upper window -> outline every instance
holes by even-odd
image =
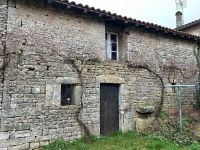
[[[106,43],[105,42],[106,48],[107,58],[110,59],[114,60],[118,60],[118,35],[115,33],[111,33],[107,32],[105,35],[105,39]]]

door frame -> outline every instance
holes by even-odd
[[[100,135],[100,84],[105,84],[103,83],[112,84],[119,84],[119,110],[121,105],[124,102],[125,92],[124,84],[125,82],[123,78],[117,76],[109,75],[100,75],[102,76],[97,76],[97,86],[96,84],[97,90],[98,101],[99,107],[98,106],[99,114],[99,124],[98,133],[96,133],[96,135]],[[120,112],[120,109],[119,111],[119,131],[122,131],[123,127],[123,120],[122,116]]]

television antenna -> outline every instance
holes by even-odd
[[[176,6],[176,10],[179,11],[181,10],[182,14],[182,16],[184,16],[183,10],[185,10],[183,9],[187,7],[187,0],[175,0]],[[182,23],[184,23],[184,18],[183,20],[184,17],[182,17]]]

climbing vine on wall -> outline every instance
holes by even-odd
[[[159,67],[159,69],[155,68],[157,67],[151,64],[153,63],[149,61],[145,61],[145,59],[140,59],[144,57],[141,54],[139,61],[138,60],[137,62],[138,58],[134,58],[128,63],[128,67],[130,68],[134,68],[136,70],[147,70],[156,80],[157,78],[159,82],[160,92],[160,99],[158,105],[155,106],[155,116],[157,120],[160,116],[161,112],[163,108],[165,96],[165,85],[163,84],[176,84],[177,80],[181,78],[186,81],[191,79],[195,76],[196,72],[196,70],[195,69],[191,71],[187,75],[184,71],[184,68],[181,68],[179,63],[173,60],[177,60],[174,58],[170,60],[166,63],[162,63],[159,59],[160,58],[156,58],[157,63]],[[158,54],[155,52],[156,57],[158,57]]]
[[[164,101],[164,91],[165,87],[164,86],[164,82],[161,76],[157,73],[151,69],[150,68],[148,65],[140,65],[128,64],[128,67],[131,68],[140,69],[144,69],[146,70],[151,74],[155,76],[157,77],[155,78],[158,78],[161,84],[161,89],[160,102],[155,114],[156,118],[157,118],[159,117],[162,110],[162,108]]]
[[[198,75],[196,87],[196,94],[195,98],[196,102],[195,107],[198,109],[200,109],[200,46],[198,43],[198,46],[194,48],[194,55],[196,59],[196,63],[198,70]]]
[[[69,63],[75,70],[79,79],[81,88],[81,105],[76,111],[75,118],[87,139],[88,142],[90,142],[90,132],[87,126],[84,122],[80,116],[82,111],[85,107],[83,101],[83,96],[85,89],[84,90],[83,79],[83,70],[87,65],[85,64],[89,61],[97,61],[97,60],[88,58],[83,57],[78,60],[75,53],[72,50],[71,52],[67,46],[66,45],[65,52],[67,53],[63,54],[55,44],[54,46],[54,40],[52,35],[47,38],[45,36],[44,38],[34,37],[34,35],[38,35],[37,34],[36,30],[30,30],[26,33],[22,28],[22,33],[25,35],[18,35],[18,33],[14,33],[15,31],[14,29],[12,33],[8,33],[14,37],[16,36],[16,42],[18,45],[14,45],[12,49],[19,50],[16,55],[17,54],[23,55],[23,46],[27,44],[35,46],[35,45],[39,47],[40,50],[41,46],[43,49],[47,49],[49,51],[43,56],[42,52],[34,55],[38,55],[40,59],[41,63],[43,63],[49,65],[48,62],[48,57],[60,60],[67,58]],[[148,71],[151,75],[156,77],[159,80],[161,92],[159,105],[157,108],[156,113],[156,117],[159,117],[162,110],[163,105],[164,101],[164,77],[157,72],[148,65],[140,64],[136,65],[132,64],[128,64],[130,68],[139,69],[143,69]],[[175,76],[175,71],[178,70],[182,74],[183,78],[184,76],[180,68],[176,67],[173,65],[174,66],[168,66],[164,68],[169,70],[169,77],[173,72],[174,76]],[[62,37],[58,37],[60,38],[60,43],[61,43],[66,40]],[[9,58],[5,63],[4,68],[6,65],[10,60]],[[23,26],[23,22],[21,19],[21,27]],[[94,51],[89,53],[91,53],[96,54],[94,49]],[[30,39],[35,42],[31,43]],[[21,50],[18,49],[20,48],[19,44],[20,46],[21,44]],[[200,66],[200,60],[199,62],[199,68]],[[199,98],[200,96],[200,91],[199,93]],[[9,53],[8,57],[11,53]],[[170,80],[170,76],[169,78],[169,82]],[[199,80],[200,82],[200,78],[199,76]],[[28,41],[29,43],[26,42]],[[97,56],[99,55],[94,55]],[[20,55],[19,58],[20,60]],[[77,62],[82,62],[80,63]]]

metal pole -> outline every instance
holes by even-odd
[[[178,96],[179,109],[180,121],[180,132],[182,135],[183,127],[183,121],[182,117],[183,119],[182,112],[182,100],[181,93],[181,89],[182,88],[178,87],[178,94],[177,92]]]
[[[180,119],[179,117],[180,121],[180,132],[182,135],[183,129],[183,122],[182,107],[182,102],[181,91],[182,86],[183,87],[187,88],[185,87],[194,87],[197,85],[182,85],[178,84],[180,85],[165,85],[166,88],[176,87],[178,89],[177,94],[179,106],[179,113]]]

